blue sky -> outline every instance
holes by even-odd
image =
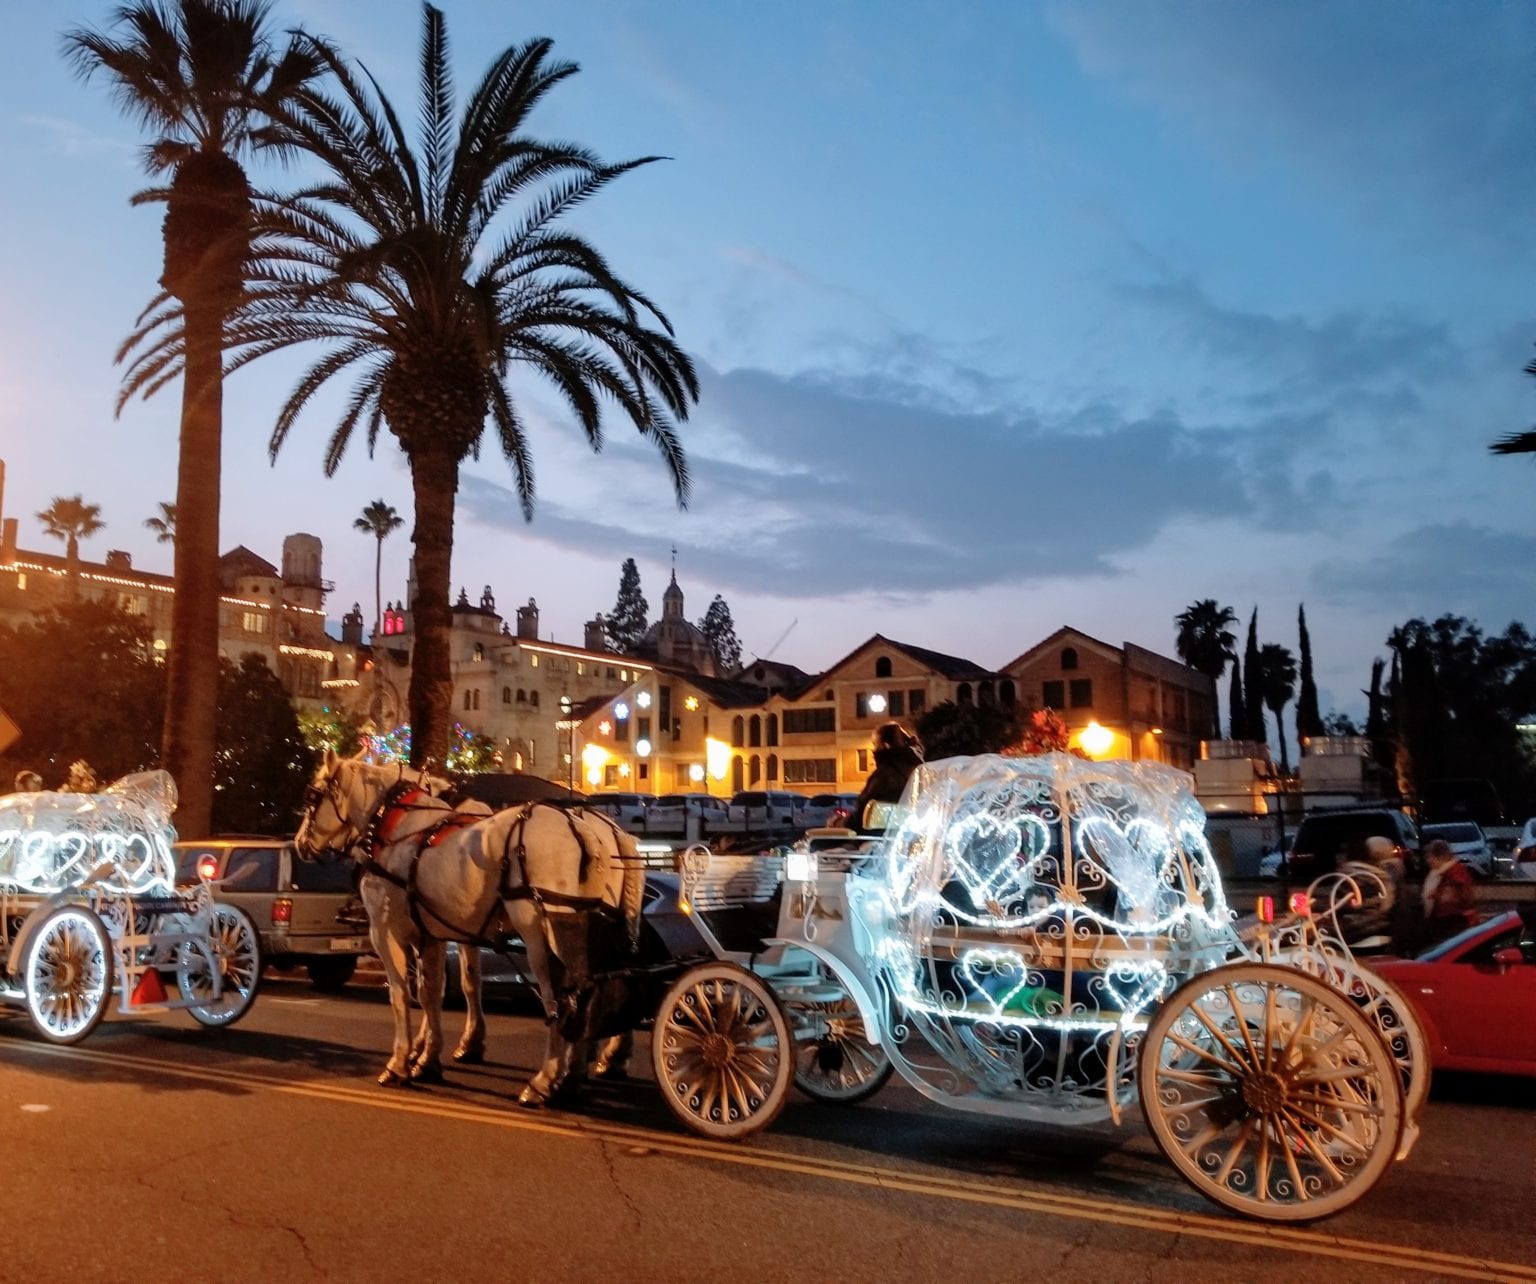
[[[504,45],[541,34],[583,69],[542,105],[537,132],[582,141],[609,159],[665,154],[582,209],[579,222],[623,275],[663,306],[702,368],[703,397],[683,433],[696,483],[688,511],[677,511],[657,455],[617,423],[594,458],[548,389],[526,385],[539,493],[534,523],[523,524],[495,446],[464,472],[453,578],[475,597],[490,584],[504,610],[535,596],[546,635],[579,642],[582,621],[613,606],[621,560],[633,555],[656,613],[674,546],[691,617],[724,594],[745,649],[820,670],[873,632],[1001,665],[1062,624],[1172,653],[1174,614],[1199,597],[1259,611],[1261,639],[1295,647],[1295,609],[1306,602],[1324,707],[1354,711],[1389,629],[1413,615],[1457,611],[1498,632],[1515,618],[1536,626],[1536,461],[1490,457],[1489,440],[1536,421],[1536,383],[1520,372],[1536,341],[1536,244],[1533,233],[1536,10],[1524,4],[1003,3],[450,3],[444,4],[461,87]],[[176,393],[111,414],[118,380],[111,357],[159,275],[159,211],[133,208],[139,137],[99,85],[74,81],[58,53],[62,27],[106,22],[110,5],[0,0],[0,454],[7,462],[5,513],[21,517],[23,544],[44,544],[33,514],[57,495],[83,492],[109,523],[86,552],[125,547],[141,566],[170,569],[142,521],[174,493]],[[372,596],[372,542],[350,526],[376,496],[409,513],[409,480],[391,441],[371,461],[360,444],[324,479],[325,406],[300,423],[272,467],[265,442],[298,363],[277,360],[236,375],[227,391],[223,540],[277,558],[283,533],[303,529],[323,538],[335,613]],[[420,8],[402,0],[281,0],[277,17],[330,36],[368,65],[406,115],[414,115]],[[386,597],[404,596],[405,532],[385,544]]]

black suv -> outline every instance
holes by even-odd
[[[1421,843],[1417,826],[1407,813],[1396,807],[1379,806],[1310,813],[1303,818],[1297,830],[1281,872],[1292,883],[1304,883],[1335,870],[1351,845],[1374,836],[1387,837],[1398,849],[1411,876],[1420,876]]]
[[[305,966],[313,983],[322,990],[340,989],[352,977],[360,956],[372,954],[364,913],[354,887],[355,863],[349,859],[302,860],[292,842],[273,838],[222,837],[198,842],[187,841],[174,844],[178,884],[195,882],[200,876],[225,881],[215,891],[215,900],[246,910],[260,933],[263,964],[279,967]]]

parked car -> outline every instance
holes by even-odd
[[[798,823],[805,828],[811,828],[850,824],[853,808],[858,798],[857,794],[826,793],[812,796],[805,800],[800,810]]]
[[[608,815],[623,829],[636,834],[644,833],[649,805],[651,801],[650,796],[637,793],[609,791],[600,791],[589,795],[581,805]]]
[[[174,844],[178,884],[192,884],[201,877],[225,881],[215,891],[215,901],[231,904],[247,912],[259,930],[263,965],[305,968],[314,984],[322,990],[339,989],[351,979],[360,957],[372,954],[364,913],[354,887],[355,861],[343,858],[310,861],[301,859],[291,841],[270,838],[228,837]]]
[[[1526,821],[1517,840],[1514,857],[1517,864],[1529,864],[1536,863],[1536,818],[1532,818]]]
[[[676,793],[657,797],[648,807],[645,831],[649,834],[683,834],[688,831],[690,821],[698,820],[706,833],[711,822],[718,822],[727,819],[727,804],[725,800],[706,793]]]
[[[787,829],[799,827],[798,817],[803,796],[791,792],[768,790],[737,791],[728,804],[728,818],[731,822],[744,825],[748,831]]]
[[[1317,877],[1334,871],[1346,847],[1374,836],[1386,837],[1394,843],[1411,873],[1421,873],[1421,843],[1417,827],[1411,817],[1399,808],[1383,806],[1354,808],[1307,814],[1298,827],[1285,861],[1282,876],[1294,883],[1306,883]]]
[[[1477,823],[1468,821],[1425,824],[1419,832],[1424,845],[1437,838],[1449,844],[1453,854],[1478,876],[1491,877],[1494,871],[1492,849],[1482,829]]]
[[[1434,1068],[1536,1075],[1536,906],[1524,905],[1477,924],[1411,960],[1372,960],[1372,965],[1407,997],[1421,1019]]]

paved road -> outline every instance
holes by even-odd
[[[1179,1181],[1135,1119],[1121,1130],[1026,1127],[945,1112],[895,1083],[866,1105],[842,1110],[795,1099],[770,1132],[744,1145],[711,1144],[681,1132],[644,1078],[594,1089],[582,1114],[519,1112],[511,1101],[538,1054],[543,1028],[513,1008],[493,1013],[490,1065],[450,1072],[447,1086],[392,1093],[373,1087],[389,1025],[382,992],[359,987],[327,999],[297,981],[269,983],[244,1023],[226,1032],[202,1031],[183,1015],[107,1023],[76,1050],[41,1046],[18,1015],[0,1016],[0,1140],[7,1162],[2,1278],[19,1280],[298,1281],[459,1280],[558,1281],[999,1280],[1365,1280],[1501,1278],[1536,1282],[1536,1081],[1441,1077],[1416,1152],[1355,1209],[1315,1228],[1271,1228],[1237,1220],[1206,1204]]]

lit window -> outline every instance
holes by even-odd
[[[538,667],[540,662],[540,658],[537,654],[531,653],[529,657],[531,667]]]
[[[242,629],[249,633],[265,633],[265,616],[259,612],[242,612]]]

